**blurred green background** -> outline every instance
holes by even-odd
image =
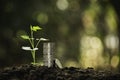
[[[32,25],[37,25],[42,27],[44,29],[41,31],[36,33],[35,37],[42,37],[50,39],[51,41],[56,43],[56,52],[55,57],[59,59],[63,65],[64,66],[82,67],[84,68],[89,67],[93,67],[97,69],[106,68],[112,69],[119,70],[120,62],[119,60],[120,56],[120,45],[119,41],[120,35],[120,4],[119,6],[120,1],[118,0],[0,0],[0,67],[3,67],[24,64],[29,63],[33,60],[32,59],[30,52],[21,50],[23,49],[20,48],[25,45],[26,46],[30,46],[28,42],[21,39],[20,36],[22,34],[29,33],[29,26]],[[39,46],[39,52],[38,50],[36,56],[37,58],[37,62],[42,62],[42,49],[43,41]]]

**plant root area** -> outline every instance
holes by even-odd
[[[79,68],[71,67],[66,67],[61,69],[57,67],[51,67],[49,68],[45,66],[40,66],[30,65],[26,64],[26,65],[17,66],[13,67],[8,67],[1,70],[0,71],[0,80],[120,80],[120,74],[119,72],[105,71],[97,71],[92,68],[83,69]]]

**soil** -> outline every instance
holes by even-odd
[[[61,69],[57,67],[51,67],[49,68],[45,66],[40,66],[30,65],[26,64],[26,65],[11,67],[5,68],[4,69],[0,71],[0,80],[120,80],[120,73],[118,72],[119,73],[115,72],[117,73],[114,72],[114,73],[111,71],[97,71],[92,68],[83,69],[79,68],[71,67],[66,67]]]

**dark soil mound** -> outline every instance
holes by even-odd
[[[114,73],[110,71],[96,71],[92,68],[83,69],[79,68],[71,67],[67,68],[67,67],[62,69],[55,67],[50,67],[50,68],[43,66],[26,65],[21,65],[23,66],[15,67],[7,68],[1,71],[0,72],[0,80],[120,80],[120,73]]]

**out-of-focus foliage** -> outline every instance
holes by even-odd
[[[28,44],[20,38],[20,35],[26,34],[25,30],[29,32],[29,25],[37,25],[42,26],[43,30],[35,35],[33,36],[37,37],[38,36],[47,38],[51,40],[52,41],[56,42],[56,52],[55,56],[62,62],[64,66],[87,67],[91,66],[96,68],[100,68],[111,67],[116,69],[118,67],[119,63],[119,43],[118,28],[119,30],[118,23],[118,16],[114,8],[110,2],[109,0],[10,0],[12,1],[6,0],[1,0],[0,3],[0,10],[1,14],[0,19],[0,27],[1,25],[0,34],[0,64],[2,68],[2,66],[13,65],[13,64],[17,65],[30,62],[30,56],[21,50],[21,46],[24,45]],[[38,52],[37,56],[38,62],[43,60],[42,59],[42,54],[38,54],[43,52]],[[42,50],[42,44],[39,45],[40,49]],[[27,57],[28,59],[25,58]]]

